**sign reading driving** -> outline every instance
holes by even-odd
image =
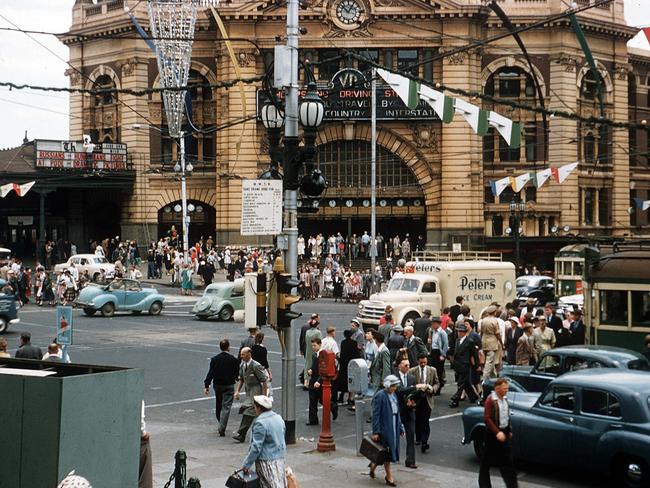
[[[241,235],[279,235],[282,231],[282,180],[244,180],[242,187]]]

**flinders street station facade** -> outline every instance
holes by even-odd
[[[303,198],[298,205],[318,210],[298,213],[301,234],[361,234],[370,228],[370,111],[369,64],[359,57],[414,75],[429,82],[531,106],[538,105],[537,80],[548,110],[546,138],[542,114],[529,110],[453,95],[522,123],[521,147],[510,148],[493,128],[482,138],[458,115],[445,125],[425,103],[409,110],[388,87],[379,83],[377,95],[377,230],[386,237],[422,234],[432,248],[450,249],[452,244],[511,252],[512,187],[495,197],[489,183],[503,178],[579,162],[578,166],[562,184],[551,182],[539,188],[529,183],[519,194],[525,206],[522,223],[522,249],[532,263],[537,253],[554,252],[575,235],[650,235],[648,212],[635,208],[633,198],[650,199],[648,130],[612,127],[602,130],[579,120],[552,115],[553,109],[587,117],[601,113],[593,76],[567,16],[520,34],[532,62],[532,70],[512,36],[447,56],[441,54],[508,31],[497,15],[481,0],[303,0],[300,11],[300,59],[309,66],[326,103],[325,120],[318,130],[316,162],[330,184],[320,200]],[[190,241],[211,235],[219,246],[265,243],[240,234],[242,180],[255,178],[269,169],[269,135],[256,114],[269,97],[261,80],[243,84],[243,98],[238,86],[208,88],[199,86],[264,75],[286,31],[286,6],[283,1],[223,1],[217,9],[233,45],[236,67],[209,8],[199,10],[190,75],[193,132],[186,140],[187,155],[194,168],[188,180],[188,197],[191,207]],[[89,133],[95,142],[126,145],[129,164],[122,183],[106,188],[80,188],[73,200],[82,209],[63,231],[81,241],[104,238],[111,232],[142,242],[164,235],[173,225],[180,230],[180,184],[173,169],[179,155],[176,142],[164,136],[166,121],[159,93],[108,95],[71,94],[70,139],[77,142]],[[158,85],[158,70],[154,54],[137,33],[123,6],[129,5],[142,26],[148,29],[146,2],[115,0],[76,0],[70,31],[59,38],[69,49],[71,88],[113,87],[140,91]],[[577,16],[600,73],[606,119],[637,124],[650,118],[650,52],[626,46],[638,30],[625,24],[623,0],[617,0],[584,11]],[[517,28],[567,10],[562,0],[504,0],[497,2]],[[96,202],[102,202],[107,223],[90,225]],[[578,8],[593,4],[595,0],[577,0]],[[305,86],[310,75],[301,68],[300,79]]]

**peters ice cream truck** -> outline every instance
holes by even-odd
[[[397,324],[408,325],[423,314],[424,309],[429,309],[434,316],[439,316],[443,308],[456,304],[456,296],[462,296],[466,305],[470,307],[474,317],[478,317],[481,311],[493,302],[504,304],[512,301],[516,298],[515,279],[515,268],[512,263],[502,261],[499,253],[478,252],[452,253],[436,253],[424,252],[416,254],[415,261],[407,262],[403,272],[394,274],[385,291],[371,295],[369,300],[360,301],[357,317],[365,328],[376,328],[388,304],[393,307],[393,318]]]

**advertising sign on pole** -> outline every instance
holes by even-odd
[[[242,191],[241,235],[279,235],[282,231],[282,180],[243,180]]]
[[[57,344],[67,346],[73,344],[73,320],[72,307],[68,306],[57,306],[56,313],[57,335]]]

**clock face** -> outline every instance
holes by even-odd
[[[355,0],[341,0],[336,6],[336,13],[338,20],[342,23],[346,25],[354,25],[358,23],[361,17],[362,11],[360,4]]]

